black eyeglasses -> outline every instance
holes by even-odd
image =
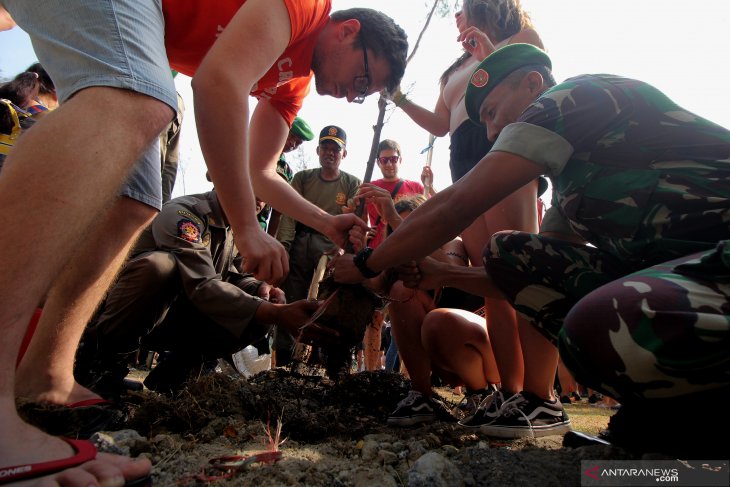
[[[351,101],[354,103],[362,104],[366,97],[370,87],[370,81],[368,60],[366,47],[363,42],[362,47],[364,59],[365,75],[361,76],[356,76],[353,81],[354,90],[359,94]]]
[[[379,157],[378,160],[380,164],[385,165],[389,163],[390,163],[394,165],[398,163],[400,158],[400,156],[396,155],[392,156],[389,156]]]

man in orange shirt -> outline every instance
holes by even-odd
[[[14,395],[63,405],[96,398],[73,381],[71,372],[74,354],[84,325],[118,269],[139,232],[160,208],[159,149],[153,144],[175,114],[176,96],[170,68],[193,76],[196,120],[203,154],[234,233],[243,237],[236,243],[246,260],[246,271],[276,285],[288,272],[287,254],[281,245],[258,226],[254,209],[254,193],[282,211],[342,243],[351,225],[365,225],[353,215],[330,216],[303,200],[276,175],[275,167],[290,125],[307,91],[309,78],[314,74],[318,93],[358,102],[371,93],[397,87],[403,74],[407,50],[406,34],[388,17],[366,8],[330,13],[331,0],[221,0],[212,4],[199,0],[47,0],[42,7],[20,0],[0,0],[0,27],[9,28],[15,20],[31,37],[37,56],[55,82],[61,106],[23,136],[8,159],[0,183],[0,203],[8,228],[33,228],[33,237],[21,244],[6,238],[0,246],[0,329],[3,337],[0,360],[6,367],[0,375],[0,477],[7,482],[37,475],[43,466],[55,471],[81,464],[52,478],[60,482],[86,483],[140,477],[149,471],[150,463],[100,455],[95,463],[93,448],[53,438],[22,422],[15,411]],[[31,313],[47,293],[44,315],[16,374],[12,368]],[[254,111],[249,112],[249,94],[260,99]]]

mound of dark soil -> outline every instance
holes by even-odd
[[[150,393],[136,410],[129,425],[144,436],[154,436],[159,433],[172,433],[197,434],[215,418],[235,417],[273,423],[282,417],[283,435],[297,441],[314,442],[334,436],[356,438],[385,425],[387,416],[410,389],[410,383],[399,374],[380,372],[367,372],[345,376],[336,381],[320,376],[305,376],[280,368],[258,374],[249,380],[220,374],[207,375],[189,384],[184,390],[172,397]],[[447,422],[455,420],[448,411],[453,404],[439,408],[440,419]]]

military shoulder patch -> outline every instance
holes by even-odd
[[[481,68],[474,72],[471,78],[471,84],[476,87],[479,88],[485,87],[489,80],[489,74],[483,69]]]
[[[194,243],[201,243],[201,232],[199,226],[193,221],[189,219],[185,218],[178,221],[177,225],[178,233],[178,237],[189,242]]]
[[[198,225],[203,225],[203,223],[201,219],[197,216],[186,210],[178,210],[177,213],[182,216],[187,218],[193,221]]]

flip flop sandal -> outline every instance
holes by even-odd
[[[89,399],[80,401],[64,405],[65,408],[72,408],[70,409],[92,406],[114,406],[113,402],[105,399],[99,398],[93,398]]]
[[[85,440],[75,440],[64,438],[60,438],[71,446],[75,452],[73,456],[57,460],[32,464],[27,464],[5,467],[0,468],[0,485],[3,485],[23,480],[32,479],[48,475],[79,466],[96,458],[97,450],[93,444]],[[150,475],[128,482],[124,487],[147,487],[153,484]]]

